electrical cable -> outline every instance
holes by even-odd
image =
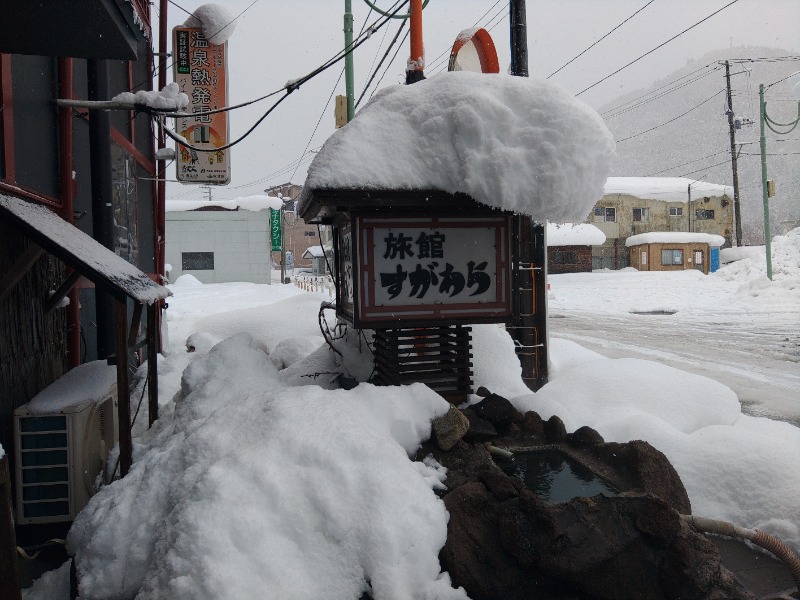
[[[588,47],[552,73],[545,78],[548,79],[559,72],[606,38],[623,25],[654,2],[656,0],[649,0],[647,3],[619,24]]]
[[[377,83],[370,95],[370,99],[371,98],[382,82],[388,71],[395,59],[405,41],[408,37],[411,29],[407,29],[405,33],[392,58]]]
[[[576,97],[582,94],[615,75],[657,50],[698,26],[727,8],[738,2],[740,0],[732,0],[731,2],[677,34],[630,62],[575,94]]]
[[[725,91],[725,89],[722,89],[707,99],[696,105],[687,111],[665,122],[646,130],[619,140],[615,140],[617,144],[626,141],[644,134],[654,130],[675,121],[676,120],[695,110],[715,98],[716,96]]]
[[[678,177],[685,177],[692,174],[702,171],[710,169],[717,166],[729,164],[729,160],[727,160],[712,165],[703,167],[704,168],[698,169],[681,175]]]
[[[374,79],[394,45],[397,41],[400,34],[403,30],[407,21],[403,20],[394,37],[387,48],[387,49],[377,66],[370,77],[355,104],[355,108],[359,105]]]
[[[729,153],[725,150],[696,159],[692,160],[676,165],[664,169],[650,174],[646,175],[646,177],[650,177],[675,169],[712,157],[717,156],[724,153]]]

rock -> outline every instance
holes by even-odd
[[[506,427],[512,423],[521,423],[523,419],[522,415],[516,410],[509,400],[496,394],[491,394],[476,404],[470,407],[478,417],[490,421],[494,427],[501,428]]]
[[[544,424],[544,432],[546,440],[550,443],[559,443],[565,440],[567,434],[565,426],[561,418],[556,415],[552,415]]]
[[[464,438],[468,442],[483,442],[490,441],[497,437],[498,433],[494,426],[489,421],[478,416],[471,409],[467,408],[462,412],[469,419],[469,428]]]
[[[529,411],[525,413],[522,424],[522,428],[526,431],[531,433],[538,437],[544,437],[544,421],[539,414],[533,411]]]
[[[463,415],[459,409],[454,406],[450,406],[449,410],[445,415],[433,420],[432,425],[433,433],[439,448],[445,451],[451,450],[464,436],[468,431],[470,424],[466,416]]]
[[[573,446],[580,447],[593,446],[604,443],[604,439],[597,431],[592,428],[587,426],[582,426],[574,432],[566,435],[566,442]]]

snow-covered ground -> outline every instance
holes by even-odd
[[[100,490],[75,522],[67,541],[77,560],[83,600],[98,598],[196,599],[281,597],[358,599],[366,589],[377,599],[466,598],[462,590],[454,590],[436,558],[446,536],[447,512],[433,490],[442,484],[443,469],[432,460],[416,464],[408,458],[430,433],[429,419],[444,412],[448,404],[422,384],[391,389],[363,383],[352,390],[327,389],[340,366],[320,336],[317,312],[327,297],[280,285],[230,284],[203,285],[186,276],[170,286],[169,347],[159,361],[161,416],[151,431],[142,430],[147,416],[139,416],[133,468],[127,476]],[[800,229],[776,241],[776,279],[770,283],[752,258],[732,263],[716,274],[620,272],[554,276],[550,299],[551,319],[551,382],[534,395],[524,387],[511,341],[502,326],[486,325],[474,327],[475,382],[510,398],[518,408],[561,417],[569,430],[590,424],[609,441],[648,440],[668,456],[687,487],[694,514],[767,530],[800,549],[800,475],[795,462],[800,453],[800,429],[788,423],[743,414],[736,393],[718,380],[668,366],[657,353],[641,358],[607,358],[558,335],[558,324],[580,313],[602,320],[656,318],[708,324],[685,338],[703,336],[714,319],[749,319],[796,337],[800,287]],[[64,598],[67,568],[42,578],[25,598]],[[343,365],[369,374],[368,354],[358,354],[355,338]],[[630,315],[630,311],[675,310],[674,315]],[[798,371],[787,350],[786,372]],[[593,320],[585,320],[589,336]]]

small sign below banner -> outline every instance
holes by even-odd
[[[187,111],[198,116],[177,118],[177,133],[184,137],[193,148],[178,143],[176,164],[177,168],[177,178],[180,182],[224,185],[230,182],[230,150],[217,150],[226,145],[229,138],[229,122],[227,112],[203,114],[227,106],[227,42],[221,45],[210,44],[205,38],[200,27],[174,27],[173,32],[173,47],[175,55],[174,76],[180,90],[188,96],[190,102]]]

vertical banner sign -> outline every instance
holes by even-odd
[[[209,151],[198,151],[179,143],[177,150],[177,179],[183,183],[226,184],[230,181],[230,150],[216,150],[229,142],[229,121],[227,112],[203,114],[208,111],[225,107],[227,103],[227,42],[221,45],[211,44],[204,38],[201,28],[175,27],[173,31],[174,69],[175,80],[179,87],[189,98],[189,106],[186,112],[193,113],[198,116],[177,118],[177,132],[196,148]]]
[[[270,221],[271,239],[272,251],[281,251],[282,239],[281,216],[281,211],[270,208]]]

